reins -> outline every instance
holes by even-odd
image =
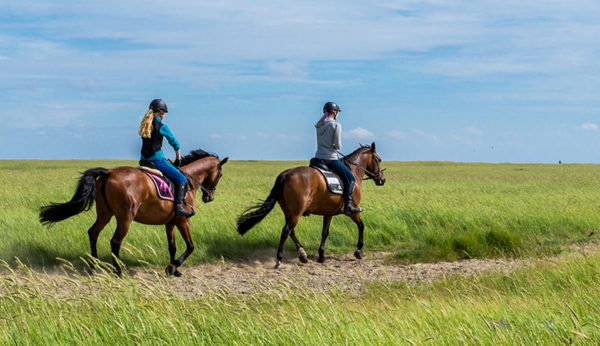
[[[188,178],[192,181],[196,183],[205,193],[211,193],[215,191],[216,189],[216,187],[211,189],[206,188],[203,184],[190,175],[178,168],[179,171]]]
[[[380,179],[380,176],[383,171],[385,171],[385,169],[379,169],[378,173],[376,174],[366,169],[360,165],[356,163],[351,161],[348,157],[339,151],[337,151],[338,154],[342,156],[342,160],[347,163],[351,165],[353,165],[363,170],[367,177],[365,180],[374,179],[372,180],[379,179]],[[373,155],[374,161],[378,159],[374,156]]]

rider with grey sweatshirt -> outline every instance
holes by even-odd
[[[324,161],[333,172],[340,176],[344,184],[343,199],[344,197],[344,214],[354,214],[362,211],[362,209],[353,206],[353,199],[352,195],[355,184],[355,178],[350,170],[339,158],[337,152],[341,147],[341,139],[342,127],[340,123],[336,122],[340,109],[336,103],[332,102],[327,102],[323,108],[323,117],[315,124],[317,136],[317,150],[315,157]]]

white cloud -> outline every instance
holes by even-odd
[[[307,73],[303,70],[306,68],[306,64],[298,62],[286,61],[282,62],[267,62],[266,65],[267,68],[271,74],[280,75],[296,79],[302,79],[307,77]]]
[[[219,134],[215,133],[211,133],[213,134],[210,134],[210,138],[213,139],[218,140],[224,138]]]
[[[412,133],[417,136],[422,137],[431,141],[437,144],[441,143],[441,141],[437,135],[433,133],[428,133],[420,129],[417,128],[412,130]]]
[[[598,126],[596,124],[590,123],[585,123],[581,125],[581,128],[587,130],[598,130]]]
[[[347,132],[347,136],[352,138],[361,139],[370,139],[374,137],[373,133],[363,128],[359,127],[356,128]]]
[[[473,126],[468,126],[470,127],[465,128],[465,131],[470,134],[474,135],[479,136],[483,135],[485,133],[483,131]]]
[[[409,138],[409,135],[403,132],[395,130],[388,131],[388,136],[395,139],[405,139]]]

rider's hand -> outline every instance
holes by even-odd
[[[178,168],[178,166],[179,168],[181,164],[181,160],[180,159],[176,159],[174,163],[173,164],[174,166]]]

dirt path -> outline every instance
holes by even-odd
[[[202,296],[212,291],[230,294],[239,294],[290,287],[306,287],[318,290],[340,289],[358,293],[365,287],[365,283],[380,281],[388,283],[397,282],[430,281],[447,276],[467,276],[493,272],[509,272],[530,262],[525,260],[494,259],[468,260],[453,262],[425,263],[406,265],[389,264],[386,260],[391,254],[383,252],[365,254],[365,258],[358,260],[351,254],[335,256],[328,256],[325,264],[317,263],[313,257],[305,264],[300,263],[291,253],[286,253],[286,261],[280,270],[273,269],[274,264],[273,251],[244,260],[194,266],[183,265],[180,269],[183,274],[182,278],[166,277],[163,269],[140,267],[129,269],[128,273],[137,283],[147,286],[165,288],[179,295],[190,297]],[[46,286],[54,291],[68,294],[78,287],[77,281],[85,280],[89,276],[78,269],[70,271],[63,268],[50,271],[29,270],[29,275],[15,275],[7,270],[0,270],[0,279],[26,277],[30,279],[16,279],[26,285]]]
[[[292,287],[326,291],[326,290],[337,289],[358,293],[369,283],[378,281],[387,283],[400,282],[428,282],[447,276],[469,276],[495,272],[508,272],[538,261],[531,259],[478,259],[453,262],[423,263],[407,265],[390,264],[387,260],[391,254],[383,252],[367,253],[362,260],[358,260],[351,254],[328,256],[325,264],[317,263],[316,258],[311,257],[308,263],[302,264],[293,253],[286,253],[283,268],[277,270],[273,268],[274,262],[273,250],[259,254],[255,254],[249,259],[228,262],[204,264],[195,266],[184,265],[180,269],[183,274],[181,278],[167,277],[162,268],[137,267],[128,269],[128,274],[135,284],[147,287],[164,288],[173,293],[186,297],[199,297],[211,292],[218,292],[228,294],[242,294],[258,291],[270,291]],[[89,290],[94,286],[90,282],[103,283],[102,275],[97,274],[90,276],[82,267],[76,268],[66,264],[58,268],[42,270],[25,267],[20,269],[0,268],[0,294],[17,286],[32,286],[56,293],[67,295],[78,289]],[[576,252],[589,254],[600,251],[600,244],[589,243],[582,246],[571,246],[569,250],[553,259],[560,258]],[[112,279],[116,278],[111,272],[105,276]],[[553,257],[539,260],[552,261]]]
[[[257,290],[272,289],[276,287],[307,287],[319,290],[340,289],[358,292],[363,288],[365,283],[380,281],[388,282],[429,281],[450,275],[468,276],[493,271],[507,272],[524,265],[522,260],[495,259],[491,260],[468,260],[456,262],[425,263],[406,265],[395,265],[387,263],[385,259],[391,254],[382,252],[368,254],[363,260],[356,260],[352,254],[336,256],[329,256],[325,264],[321,264],[312,259],[306,264],[300,263],[297,259],[289,259],[281,269],[277,270],[273,268],[274,264],[273,253],[269,253],[249,260],[214,264],[205,264],[193,267],[180,267],[184,277],[168,279],[166,283],[179,293],[192,296],[200,296],[211,290],[232,293],[247,293]],[[137,269],[131,275],[146,282],[156,279],[156,271]],[[285,254],[290,258],[290,254]]]

